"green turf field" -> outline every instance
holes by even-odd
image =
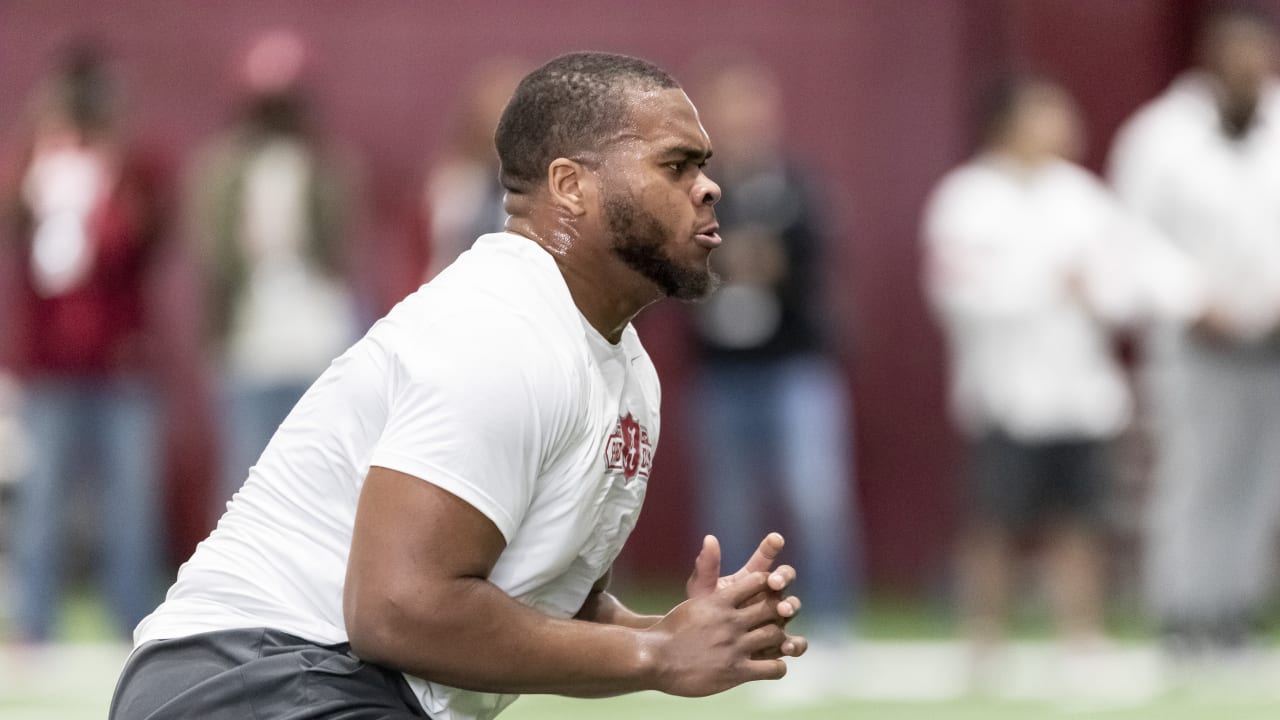
[[[758,694],[744,689],[713,698],[689,700],[648,693],[603,700],[580,700],[543,696],[524,697],[502,716],[504,720],[654,720],[740,720],[785,718],[795,720],[1034,720],[1059,718],[1113,720],[1273,720],[1280,716],[1280,703],[1223,700],[1215,701],[1174,693],[1137,706],[1089,708],[1069,703],[967,699],[923,702],[832,700],[789,706],[760,701]],[[65,683],[47,681],[20,688],[11,686],[12,656],[4,658],[6,681],[0,681],[0,718],[7,720],[103,720],[114,674],[113,664],[104,661],[110,653],[93,647],[80,653],[86,656],[68,666],[67,671],[95,673],[95,677],[67,677]]]
[[[1121,720],[1280,720],[1280,644],[1272,643],[1256,665],[1218,673],[1214,684],[1174,689],[1160,673],[1159,657],[1139,626],[1121,624],[1116,645],[1102,658],[1096,678],[1107,691],[1088,700],[1056,690],[1056,656],[1034,619],[1011,650],[1001,674],[1002,689],[993,696],[974,696],[960,679],[964,649],[949,636],[949,623],[926,608],[895,603],[868,611],[863,640],[853,651],[835,657],[808,657],[792,661],[793,675],[779,682],[749,686],[712,698],[691,700],[646,693],[604,700],[581,700],[544,696],[524,697],[502,716],[503,720],[750,720],[754,718],[809,720],[1053,720],[1059,718]],[[36,649],[0,644],[0,720],[102,720],[108,701],[128,648],[105,637],[102,613],[90,600],[71,604],[58,644]],[[808,691],[817,669],[825,668],[824,693]]]
[[[647,694],[602,701],[588,701],[546,697],[524,698],[503,715],[504,720],[584,720],[598,718],[613,720],[728,720],[780,719],[797,720],[1031,720],[1065,718],[1094,718],[1112,720],[1273,720],[1280,716],[1280,704],[1211,703],[1175,697],[1130,708],[1100,708],[1092,710],[1066,704],[966,700],[920,703],[888,702],[830,702],[790,708],[751,702],[751,693],[739,692],[720,698],[689,700]]]

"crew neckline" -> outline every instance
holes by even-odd
[[[506,240],[527,244],[527,248],[521,246],[520,252],[536,253],[537,259],[536,264],[542,266],[544,270],[554,273],[558,281],[557,286],[562,292],[563,299],[571,306],[578,317],[590,342],[613,352],[622,352],[626,333],[632,327],[631,322],[625,326],[617,343],[610,342],[585,316],[573,298],[563,274],[551,253],[532,238],[507,230],[481,237],[504,236]]]

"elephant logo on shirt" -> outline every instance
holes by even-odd
[[[648,432],[630,412],[618,419],[606,445],[606,470],[622,472],[628,484],[637,477],[647,480],[650,473],[653,457],[653,448]]]

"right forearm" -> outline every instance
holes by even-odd
[[[648,689],[661,689],[659,662],[661,635],[626,627],[550,617],[511,598],[486,579],[464,578],[452,582],[449,592],[434,593],[430,600],[418,591],[401,595],[416,600],[410,604],[388,597],[373,599],[371,607],[352,607],[349,631],[354,649],[361,657],[432,681],[469,690],[509,693],[551,693],[580,696],[603,696]]]
[[[686,696],[710,695],[749,681],[781,678],[787,670],[779,655],[804,652],[792,642],[790,653],[784,649],[789,639],[773,602],[748,602],[768,590],[766,572],[749,573],[705,595],[683,602],[648,629],[551,617],[520,603],[486,580],[472,577],[406,583],[391,595],[349,595],[345,607],[349,637],[357,656],[439,683],[470,690],[507,693],[549,693],[593,697],[650,689]]]

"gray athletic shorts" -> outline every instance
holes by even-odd
[[[270,629],[237,629],[146,643],[135,651],[126,664],[116,688],[109,714],[110,720],[160,720],[195,718],[206,720],[317,720],[325,717],[358,720],[427,718],[401,673],[355,659],[347,645],[322,646]]]

